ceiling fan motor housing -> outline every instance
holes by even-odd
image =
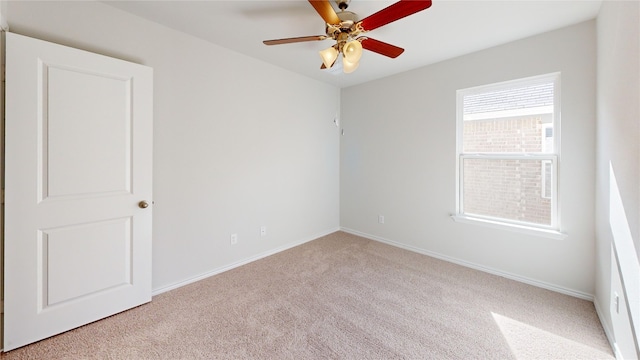
[[[358,16],[354,12],[348,11],[344,10],[346,11],[341,11],[337,13],[339,19],[343,22],[351,22],[352,24],[357,22],[358,20]]]
[[[345,40],[350,37],[356,36],[360,31],[356,31],[356,27],[354,26],[358,21],[358,15],[350,11],[341,11],[337,13],[337,15],[341,22],[338,24],[327,24],[326,29],[326,33],[328,37],[338,41]]]

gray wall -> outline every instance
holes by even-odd
[[[595,302],[608,335],[615,340],[617,352],[625,358],[640,358],[637,336],[640,332],[640,268],[638,264],[640,257],[640,4],[636,1],[604,1],[597,20],[598,59],[597,126],[597,176],[596,189],[597,267]],[[612,302],[614,292],[620,296],[620,310],[616,312]],[[636,330],[636,338],[633,337],[631,318]]]
[[[6,14],[11,31],[17,33],[140,63],[154,68],[154,181],[153,289],[156,293],[172,287],[337,230],[339,226],[339,133],[332,120],[339,109],[339,89],[301,76],[150,22],[98,2],[9,1]],[[230,233],[238,233],[238,244],[231,247]],[[267,225],[267,237],[260,237],[260,228]]]
[[[342,118],[345,134],[341,139],[341,225],[345,230],[460,263],[585,298],[590,298],[594,292],[594,214],[596,51],[595,21],[590,21],[471,54],[380,80],[344,89],[342,93]],[[561,155],[559,175],[561,229],[569,236],[563,241],[451,221],[450,215],[455,213],[456,156],[456,90],[486,84],[549,73],[561,71]],[[378,224],[378,215],[385,215],[385,224]]]

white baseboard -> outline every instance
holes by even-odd
[[[330,234],[340,230],[339,228],[334,228],[305,238],[265,252],[258,254],[222,267],[217,268],[207,272],[184,280],[170,285],[165,286],[152,290],[152,296],[158,295],[207,278],[258,260],[289,249]]]
[[[605,333],[605,335],[611,347],[614,352],[616,359],[621,360],[622,358],[617,345],[613,332],[608,323],[604,321],[605,317],[602,315],[605,313],[596,297],[593,298],[594,306],[598,317]]]
[[[591,294],[563,287],[553,284],[525,277],[516,274],[505,272],[501,270],[488,267],[478,264],[455,258],[427,250],[404,244],[388,239],[347,228],[341,227],[341,231],[366,238],[400,248],[418,253],[442,260],[459,265],[481,271],[513,280],[549,290],[589,301],[594,301],[594,296]]]

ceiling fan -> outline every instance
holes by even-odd
[[[306,36],[262,41],[266,45],[274,45],[331,39],[337,42],[329,48],[319,52],[323,62],[321,69],[330,68],[336,63],[339,53],[343,54],[342,63],[344,73],[351,73],[358,67],[360,58],[364,49],[392,58],[396,58],[405,51],[402,48],[364,36],[359,35],[390,23],[428,8],[432,5],[432,0],[401,0],[361,20],[360,21],[355,13],[346,10],[349,5],[350,0],[334,0],[341,11],[337,14],[328,0],[307,0],[314,8],[326,23],[326,35]]]

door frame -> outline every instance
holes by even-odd
[[[5,184],[5,118],[5,37],[7,28],[3,9],[6,5],[5,1],[0,1],[0,92],[0,351],[3,351],[4,337],[4,230]]]

